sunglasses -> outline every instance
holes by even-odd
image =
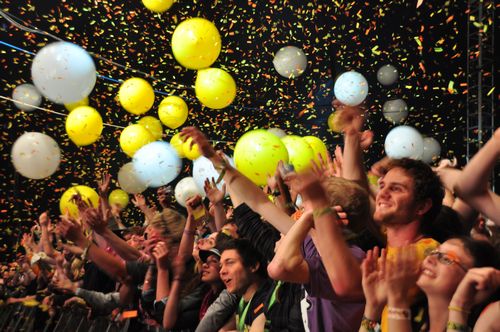
[[[468,268],[465,267],[455,255],[451,253],[445,253],[441,252],[436,249],[431,251],[428,255],[429,256],[436,256],[437,260],[441,263],[445,265],[450,265],[455,264],[461,268],[464,272],[468,272]]]

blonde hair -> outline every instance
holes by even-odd
[[[186,221],[185,217],[176,211],[172,209],[168,208],[164,208],[161,213],[157,213],[152,219],[149,225],[150,226],[158,230],[164,236],[170,238],[174,242],[179,242],[182,236]]]

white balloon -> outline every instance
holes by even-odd
[[[421,135],[415,128],[408,126],[399,126],[392,129],[388,134],[385,140],[385,151],[388,157],[395,159],[409,158],[418,160],[422,158],[423,152],[423,140]]]
[[[206,179],[210,179],[218,180],[219,174],[215,169],[212,162],[207,158],[202,156],[193,161],[193,178],[200,191],[204,193],[204,183]],[[223,179],[217,186],[218,189],[221,190],[224,183]],[[234,162],[232,158],[226,156],[230,163],[234,168]]]
[[[363,75],[355,71],[349,71],[340,75],[337,79],[334,85],[334,93],[336,98],[342,103],[346,105],[353,106],[359,105],[364,101],[368,94],[368,85],[367,81]]]
[[[394,124],[399,124],[403,122],[407,118],[408,114],[408,109],[407,105],[404,100],[400,99],[396,99],[394,100],[389,100],[384,103],[383,108],[383,114],[386,120]]]
[[[205,196],[204,191],[199,189],[195,181],[192,177],[185,177],[178,182],[174,190],[175,197],[177,201],[181,206],[186,207],[186,201],[190,198],[196,195]]]
[[[33,60],[31,70],[33,81],[38,90],[47,98],[56,103],[63,104],[67,104],[80,101],[89,95],[93,89],[96,82],[96,69],[93,61],[90,55],[80,46],[67,42],[55,42],[45,46],[38,52]]]
[[[58,168],[60,161],[60,149],[56,141],[49,136],[42,133],[34,132],[28,132],[19,137],[15,142],[12,148],[11,157],[15,169],[23,176],[32,179],[41,179],[51,176]]]
[[[120,169],[118,173],[118,182],[121,188],[128,193],[133,194],[140,193],[147,189],[147,184],[140,179],[137,174],[134,167],[132,161],[123,165]]]
[[[182,165],[182,163],[176,151],[169,143],[162,141],[155,141],[140,148],[134,155],[133,160],[133,164],[139,178],[143,181],[150,187],[159,187],[167,184],[174,180],[180,173]]]
[[[14,103],[17,108],[26,111],[31,111],[35,109],[41,104],[42,100],[42,96],[35,86],[31,84],[22,84],[13,89],[12,99],[16,101]]]
[[[433,138],[431,137],[427,137],[423,139],[423,152],[422,161],[426,162],[427,163],[431,163],[439,158],[441,152],[441,148],[439,142]]]
[[[286,78],[295,78],[299,76],[306,70],[307,66],[307,57],[301,49],[294,46],[287,46],[280,49],[275,55],[273,60],[273,64],[277,72],[282,76]]]
[[[393,66],[389,64],[388,64],[379,68],[377,72],[377,80],[383,85],[390,85],[396,82],[398,78],[398,70]]]
[[[280,138],[281,138],[287,135],[285,131],[279,128],[270,128],[266,130],[275,135]]]

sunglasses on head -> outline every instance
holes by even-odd
[[[437,260],[441,263],[445,265],[450,265],[455,264],[461,268],[464,272],[467,272],[468,270],[453,253],[443,253],[436,249],[431,251],[428,255],[429,256],[436,256]]]

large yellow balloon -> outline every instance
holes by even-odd
[[[128,193],[123,190],[119,189],[114,189],[110,194],[108,199],[109,203],[110,204],[114,204],[119,205],[122,209],[126,207],[128,205],[129,201],[129,197]]]
[[[186,120],[188,116],[188,106],[181,97],[175,96],[170,96],[163,99],[159,106],[158,113],[160,119],[163,124],[172,129],[175,129],[181,126]]]
[[[82,196],[82,198],[85,202],[89,202],[94,207],[98,206],[99,197],[96,191],[88,186],[82,185],[77,185],[66,190],[61,197],[60,202],[60,210],[61,214],[65,214],[67,210],[70,215],[75,218],[79,215],[78,207],[76,205],[72,200],[73,196],[78,193]]]
[[[279,161],[288,162],[289,159],[287,149],[281,140],[275,135],[265,130],[259,129],[245,133],[237,142],[234,152],[234,159],[236,168],[253,182],[258,185],[265,185],[267,182],[267,175],[275,173],[277,165]]]
[[[192,18],[184,21],[177,26],[172,37],[172,50],[175,58],[181,65],[189,69],[201,69],[209,67],[213,64],[218,57],[221,50],[221,39],[218,30],[212,22],[202,18]]]
[[[236,83],[230,74],[223,70],[218,68],[209,68],[207,69],[203,69],[198,71],[195,83],[195,90],[196,96],[202,104],[210,108],[217,109],[221,109],[226,107],[232,103],[236,95]]]
[[[340,124],[338,120],[336,118],[336,111],[332,112],[328,118],[327,123],[328,121],[328,126],[330,130],[337,133],[341,133],[342,129]]]
[[[159,140],[162,138],[163,130],[161,122],[156,118],[152,116],[145,116],[138,121],[138,125],[139,124],[145,127],[152,135],[154,139],[155,140]]]
[[[314,160],[314,154],[313,150],[305,140],[301,137],[293,135],[289,135],[282,138],[281,139],[287,149],[289,157],[289,161],[294,167],[297,172],[300,172],[309,169],[311,166],[311,161]]]
[[[76,108],[80,106],[87,106],[89,105],[89,101],[88,97],[86,97],[81,100],[73,103],[65,104],[64,105],[66,109],[70,112],[74,110]]]
[[[191,148],[190,145],[192,140],[193,139],[189,138],[183,143],[183,148],[184,156],[189,159],[192,160],[194,160],[200,157],[201,155],[201,153],[197,144],[194,144]]]
[[[154,91],[150,84],[146,80],[139,78],[131,78],[122,83],[119,90],[118,97],[120,103],[124,109],[131,113],[138,115],[145,113],[152,107],[155,99]]]
[[[154,138],[150,132],[146,128],[139,124],[134,124],[126,127],[122,132],[120,136],[120,146],[125,153],[130,157],[132,157],[138,149],[145,145],[154,141]]]
[[[171,139],[170,142],[171,146],[175,149],[178,154],[180,158],[184,158],[185,156],[183,148],[183,143],[184,143],[181,137],[180,138],[180,133],[176,133]]]
[[[161,13],[167,11],[172,5],[174,1],[172,0],[142,0],[143,3],[146,8],[154,12]]]
[[[102,119],[97,110],[89,106],[80,106],[73,110],[68,116],[65,123],[66,131],[70,139],[78,146],[83,146],[91,144],[98,140],[101,134],[103,127]]]
[[[309,145],[312,149],[314,153],[314,160],[319,163],[320,161],[319,156],[317,155],[321,155],[321,157],[326,163],[327,157],[327,151],[328,151],[326,146],[322,140],[314,136],[306,136],[302,138],[309,144]]]

